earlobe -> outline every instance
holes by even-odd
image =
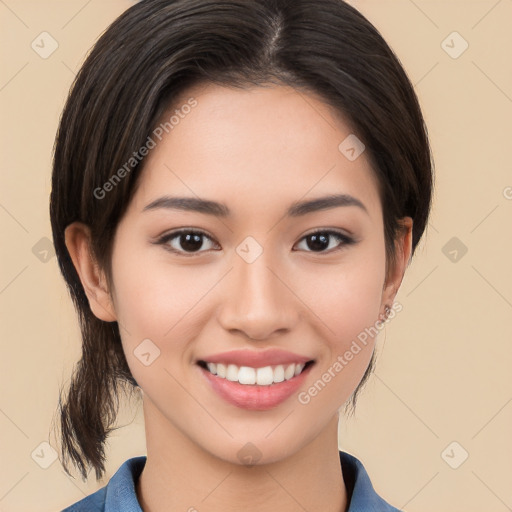
[[[65,228],[65,243],[86,294],[88,298],[90,307],[94,315],[101,320],[109,322],[116,321],[117,319],[108,288],[106,279],[93,256],[90,242],[91,238],[89,226],[81,222],[74,222]]]
[[[402,227],[399,235],[395,241],[395,261],[390,267],[383,290],[382,299],[382,307],[392,304],[400,287],[408,264],[412,253],[412,231],[413,221],[411,217],[404,217],[399,221]]]

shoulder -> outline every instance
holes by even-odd
[[[347,490],[349,502],[348,512],[402,512],[394,507],[377,494],[372,484],[368,474],[361,461],[354,456],[346,452],[339,451],[340,461],[342,467],[343,477]]]
[[[105,509],[105,500],[107,485],[94,493],[86,497],[64,509],[60,512],[103,512]]]
[[[135,512],[142,511],[137,501],[135,488],[136,482],[139,477],[146,462],[146,456],[138,456],[126,460],[119,468],[116,473],[112,476],[107,485],[88,496],[62,510],[61,512]]]

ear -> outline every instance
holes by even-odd
[[[413,221],[411,217],[403,217],[399,222],[401,226],[399,233],[395,241],[395,261],[388,264],[387,274],[383,289],[381,305],[383,311],[386,305],[391,306],[399,289],[408,264],[411,256],[412,248],[412,231]]]
[[[70,255],[83,287],[88,298],[90,307],[93,313],[98,319],[110,322],[117,320],[111,297],[109,292],[106,278],[92,254],[90,229],[87,225],[81,222],[74,222],[65,228],[65,242]]]

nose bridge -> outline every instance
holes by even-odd
[[[270,251],[265,251],[254,262],[247,262],[242,258],[237,262],[235,275],[238,280],[237,289],[240,294],[239,300],[247,299],[254,305],[260,304],[271,306],[276,299],[276,295],[280,294],[283,284],[276,276],[276,271],[271,271],[272,267],[277,266],[270,256]]]
[[[230,273],[228,289],[223,298],[222,311],[220,315],[220,320],[226,330],[242,331],[249,337],[255,339],[262,339],[272,335],[275,330],[287,330],[291,328],[294,321],[294,307],[293,294],[287,289],[285,276],[280,276],[280,268],[270,250],[264,250],[253,260],[257,247],[241,244],[234,256],[233,269]],[[252,252],[252,257],[247,257]]]

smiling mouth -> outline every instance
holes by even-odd
[[[305,363],[293,363],[281,365],[274,365],[257,368],[246,366],[239,366],[232,364],[213,363],[200,360],[197,363],[200,367],[219,378],[246,385],[255,385],[268,386],[290,380],[299,375],[315,363],[315,360],[311,360]]]

